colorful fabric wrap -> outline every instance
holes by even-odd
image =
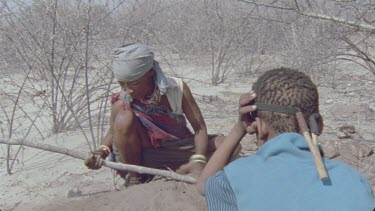
[[[155,106],[151,104],[146,105],[137,100],[133,100],[130,104],[127,100],[125,91],[121,91],[120,93],[116,94],[112,97],[112,104],[120,100],[122,106],[124,110],[131,109],[140,120],[142,125],[146,130],[152,144],[155,148],[160,147],[159,141],[164,140],[170,140],[170,141],[182,139],[192,135],[192,133],[187,126],[186,118],[182,115],[175,114],[164,106]]]

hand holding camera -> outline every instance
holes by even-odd
[[[239,121],[242,122],[243,127],[246,132],[250,134],[253,134],[257,132],[255,121],[256,115],[256,107],[255,103],[256,95],[254,91],[249,92],[241,95],[239,101]]]

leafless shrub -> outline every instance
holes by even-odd
[[[157,51],[169,52],[191,63],[198,63],[207,68],[213,86],[228,80],[228,76],[234,72],[240,77],[249,77],[266,67],[285,66],[299,69],[305,71],[317,81],[325,77],[331,77],[332,83],[336,83],[343,61],[348,62],[368,71],[375,75],[374,41],[375,23],[374,5],[350,1],[303,1],[239,0],[235,1],[219,0],[210,0],[200,1],[190,0],[70,1],[52,0],[30,1],[17,1],[12,0],[0,2],[0,41],[2,48],[0,55],[0,70],[2,82],[7,88],[0,91],[2,99],[10,104],[1,103],[0,124],[1,135],[5,137],[24,136],[31,130],[42,139],[50,135],[34,122],[43,120],[48,123],[53,134],[81,127],[91,148],[97,146],[106,127],[110,96],[114,89],[110,67],[112,48],[130,42],[142,42],[151,46]],[[23,108],[24,104],[33,107],[32,113]],[[91,138],[87,137],[84,128],[89,128]]]

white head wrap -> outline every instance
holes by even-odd
[[[113,68],[114,76],[120,81],[133,81],[139,79],[153,67],[154,59],[154,55],[152,51],[151,51],[149,47],[141,44],[131,44],[127,45],[115,49],[113,63]]]
[[[156,73],[156,83],[158,84],[161,94],[165,94],[168,87],[173,87],[178,85],[168,80],[158,64],[158,62],[154,61],[154,54],[148,46],[141,44],[135,44],[125,45],[115,49],[113,63],[113,72],[116,79],[120,81],[132,81],[136,80],[140,78],[145,74],[153,67]]]

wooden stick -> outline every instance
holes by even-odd
[[[117,163],[104,160],[102,165],[110,168],[120,170],[131,171],[143,174],[148,174],[157,175],[170,178],[181,181],[193,184],[196,182],[196,179],[190,176],[178,174],[172,171],[169,171],[151,168],[134,165],[125,164],[121,163]],[[28,142],[22,139],[11,139],[13,140],[5,139],[0,139],[0,144],[17,145],[22,145],[51,152],[62,154],[73,157],[78,159],[85,160],[86,158],[86,154],[76,151],[56,146],[40,143]]]
[[[319,146],[318,143],[318,136],[316,134],[312,133],[311,132],[312,137],[312,141],[315,146]]]
[[[318,147],[317,144],[313,143],[305,120],[302,113],[301,112],[297,112],[296,114],[298,123],[301,130],[304,136],[309,148],[311,153],[313,157],[314,162],[318,173],[321,180],[327,180],[328,178],[328,174],[327,172],[324,164]]]

